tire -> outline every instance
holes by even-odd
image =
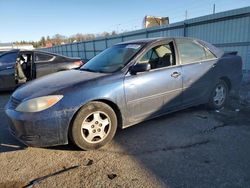
[[[227,85],[223,80],[219,80],[218,82],[213,89],[210,96],[208,105],[210,109],[217,110],[217,109],[221,109],[226,103],[228,98],[228,94],[229,90]]]
[[[103,146],[112,140],[116,132],[117,128],[117,117],[114,111],[111,107],[104,103],[100,102],[90,102],[81,108],[77,114],[73,122],[71,130],[70,135],[71,140],[80,148],[84,150],[92,150],[97,149]]]

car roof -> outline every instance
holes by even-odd
[[[149,43],[159,41],[166,39],[169,39],[165,37],[158,37],[156,38],[151,38],[137,39],[123,42],[119,43],[118,42],[118,46],[120,44],[124,44],[139,43]]]
[[[119,43],[118,42],[118,46],[120,44],[124,44],[139,43],[151,43],[159,41],[167,40],[180,39],[184,39],[195,40],[199,40],[191,37],[156,37],[154,38],[149,38],[137,39],[123,42]]]
[[[12,49],[14,50],[10,50],[4,53],[5,55],[5,53],[9,53],[18,52],[16,53],[23,52],[36,52],[50,55],[57,56],[69,59],[81,59],[78,57],[69,57],[59,54],[49,52],[40,50],[32,50],[18,49]],[[2,53],[1,55],[3,55]]]

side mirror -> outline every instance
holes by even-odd
[[[137,64],[131,67],[130,69],[130,73],[134,75],[139,72],[143,72],[148,71],[151,69],[151,65],[148,63],[140,63],[142,64]]]

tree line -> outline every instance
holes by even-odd
[[[40,48],[45,47],[50,45],[55,46],[53,45],[58,45],[70,43],[84,41],[94,39],[97,37],[106,37],[118,34],[114,31],[110,32],[105,32],[98,34],[86,34],[78,33],[74,35],[68,37],[60,34],[55,34],[54,36],[50,36],[44,37],[43,35],[39,41],[18,41],[14,43],[16,44],[31,44],[35,47],[33,48]]]

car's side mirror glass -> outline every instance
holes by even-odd
[[[152,68],[151,67],[149,63],[140,63],[142,64],[137,64],[131,67],[130,69],[130,73],[134,75],[139,72],[143,72],[148,71]]]

